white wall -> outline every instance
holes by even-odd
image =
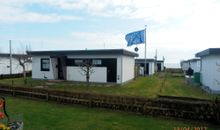
[[[55,75],[54,74],[54,70],[52,64],[52,62],[50,56],[33,56],[32,59],[32,69],[33,67],[32,72],[32,78],[40,79],[44,79],[44,77],[47,77],[47,79],[56,79]],[[41,71],[41,58],[49,58],[50,60],[50,70],[48,71]]]
[[[154,62],[149,62],[149,75],[153,75],[155,73],[155,69],[154,68],[155,66]]]
[[[183,71],[187,71],[189,67],[189,62],[185,62],[187,61],[183,62],[181,67]]]
[[[218,55],[214,55],[210,56],[202,57],[201,60],[202,64],[201,69],[201,81],[203,85],[204,86],[208,87],[213,91],[220,91],[220,55],[216,56]]]
[[[107,68],[105,67],[94,67],[92,68],[94,72],[94,74],[93,72],[90,76],[90,82],[94,82],[105,83],[107,82]],[[67,67],[67,80],[76,81],[84,81],[84,82],[86,81],[86,77],[83,72],[80,68],[81,67],[71,67],[73,66],[69,67],[71,66]]]
[[[10,58],[8,57],[0,57],[0,75],[3,74],[10,74]],[[12,74],[21,73],[23,73],[23,69],[19,64],[18,60],[14,58],[12,58]],[[26,65],[25,63],[26,71],[31,71],[32,67],[31,63],[27,63]]]
[[[200,72],[200,60],[195,60],[197,61],[190,61],[190,66],[194,71],[195,72]]]
[[[164,62],[161,62],[161,71],[164,71]]]
[[[200,72],[200,67],[201,63],[200,65],[200,60],[194,60],[192,61],[185,61],[182,65],[182,69],[183,71],[187,71],[190,66],[192,68],[194,72]]]
[[[135,62],[134,57],[122,56],[122,83],[132,79],[134,78],[134,68]]]
[[[118,84],[122,83],[122,56],[121,55],[117,55],[111,54],[113,55],[77,55],[67,56],[67,58],[101,58],[99,59],[104,58],[116,58],[117,60],[117,78],[116,76],[117,80],[116,80]]]

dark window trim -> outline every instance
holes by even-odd
[[[50,71],[50,58],[41,58],[41,71]],[[43,68],[43,60],[49,60],[49,68],[47,69]]]

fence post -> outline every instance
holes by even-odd
[[[46,100],[49,101],[49,92],[46,92]]]
[[[16,91],[14,87],[12,87],[13,96],[16,96]]]
[[[213,106],[214,108],[214,112],[216,123],[219,124],[220,122],[220,110],[219,112],[220,108],[220,102],[218,98],[216,98]]]
[[[88,106],[91,108],[93,107],[93,100],[91,99],[90,98]]]
[[[143,108],[143,115],[146,115],[147,113],[147,103],[144,103]]]

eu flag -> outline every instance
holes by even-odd
[[[131,46],[132,45],[145,43],[145,30],[142,30],[138,31],[132,32],[126,35],[125,38],[127,42],[127,46]]]

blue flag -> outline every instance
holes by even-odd
[[[126,35],[125,38],[127,42],[127,46],[131,46],[132,45],[145,43],[145,30],[141,30],[139,31],[133,32]]]

